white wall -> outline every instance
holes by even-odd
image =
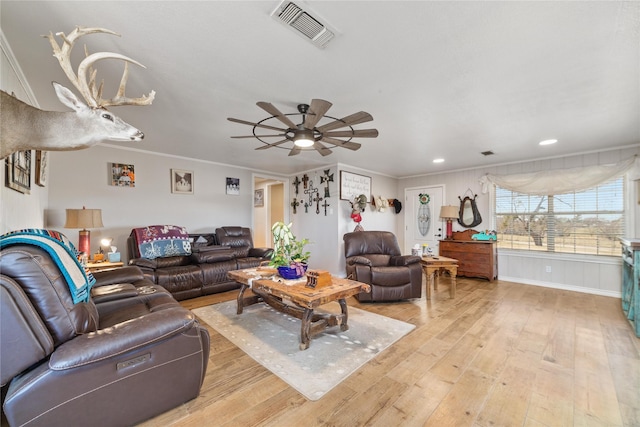
[[[308,247],[312,254],[309,263],[309,268],[327,270],[336,276],[345,277],[344,245],[342,235],[355,229],[356,223],[350,218],[351,206],[348,200],[340,200],[340,171],[342,170],[372,177],[371,188],[374,195],[392,199],[397,198],[396,187],[397,180],[377,173],[343,164],[337,164],[327,168],[309,170],[290,177],[290,182],[294,181],[296,176],[300,179],[306,173],[313,183],[314,187],[319,189],[319,195],[324,198],[324,190],[325,184],[319,182],[325,170],[330,169],[329,174],[333,174],[333,181],[329,182],[330,197],[328,199],[327,215],[325,217],[323,204],[325,200],[320,202],[320,213],[316,214],[316,203],[309,207],[306,213],[303,205],[298,206],[296,215],[290,206],[290,217],[293,224],[293,230],[298,238],[308,238],[312,243]],[[366,230],[382,230],[396,232],[396,214],[392,209],[388,209],[384,212],[373,211],[369,203],[362,215],[362,227]],[[299,201],[308,201],[301,184],[298,196]],[[292,186],[291,197],[295,197],[295,191]]]
[[[240,168],[196,160],[156,155],[146,152],[115,148],[107,145],[98,145],[85,150],[51,153],[49,204],[46,216],[46,225],[51,228],[62,229],[65,219],[65,208],[101,208],[104,228],[91,231],[92,252],[96,250],[101,237],[112,237],[125,260],[127,256],[125,242],[132,228],[157,224],[173,224],[187,227],[189,232],[213,232],[219,226],[240,226],[251,227],[253,200],[253,182],[252,171]],[[109,185],[109,163],[134,164],[136,183],[135,188],[118,187]],[[170,173],[171,168],[194,171],[194,194],[171,194]],[[240,195],[226,195],[226,177],[240,178]],[[77,242],[77,232],[73,230],[63,230],[73,241]]]
[[[25,228],[41,228],[44,223],[44,214],[47,204],[49,187],[41,187],[35,184],[35,151],[32,151],[31,170],[31,189],[30,194],[20,193],[5,186],[5,163],[3,159],[0,174],[0,234],[13,230]],[[10,94],[14,93],[17,98],[29,104],[37,107],[38,103],[27,85],[26,80],[7,43],[2,32],[0,30],[0,47],[1,51],[0,74],[0,89]]]
[[[619,297],[621,293],[621,261],[619,257],[592,257],[581,255],[574,255],[543,253],[532,253],[504,250],[498,252],[498,271],[500,279],[535,285],[545,286]],[[398,193],[407,188],[433,184],[444,184],[446,188],[446,203],[459,205],[458,196],[464,197],[464,193],[469,189],[478,196],[476,201],[483,220],[476,230],[495,229],[495,224],[492,223],[490,194],[482,194],[478,179],[486,173],[499,174],[510,174],[579,167],[600,164],[612,164],[640,154],[640,147],[621,149],[506,165],[406,178],[398,180]],[[635,237],[640,229],[637,225],[640,214],[638,203],[638,183],[633,181],[629,185],[627,197],[628,213],[627,223],[628,237]],[[461,231],[466,229],[454,222],[453,231]],[[399,218],[400,230],[404,228],[404,218]],[[546,266],[551,266],[551,273],[546,273]],[[403,234],[399,232],[398,237],[403,239]]]

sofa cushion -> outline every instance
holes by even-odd
[[[191,265],[192,264],[190,256],[174,256],[170,257],[159,258],[155,259],[155,268],[157,269],[170,267],[183,266]]]
[[[209,285],[233,281],[228,278],[227,274],[229,271],[237,269],[237,265],[236,260],[229,260],[227,261],[223,261],[212,263],[200,264],[200,268],[202,272],[203,284]]]
[[[191,254],[191,247],[190,238],[185,227],[171,225],[154,225],[150,226],[132,229],[132,233],[135,237],[140,256],[144,258],[150,259]]]
[[[18,284],[31,303],[31,310],[35,309],[47,328],[53,339],[54,345],[57,346],[79,335],[95,331],[98,326],[99,319],[97,309],[91,300],[74,304],[66,278],[61,273],[53,258],[43,249],[32,245],[15,245],[3,249],[0,255],[0,269],[3,275],[10,277]]]
[[[168,267],[156,270],[156,283],[172,293],[194,289],[200,289],[203,284],[203,279],[202,272],[199,266],[195,265],[183,265],[185,266]]]
[[[22,244],[35,246],[44,249],[52,258],[59,270],[66,279],[74,303],[84,302],[88,302],[90,290],[95,282],[95,278],[81,266],[77,258],[78,254],[72,243],[63,234],[53,230],[35,229],[23,229],[25,230],[13,231],[0,236],[0,248]]]
[[[234,252],[227,247],[219,247],[215,248],[211,247],[208,247],[207,250],[202,250],[195,252],[191,255],[191,259],[195,262],[199,264],[212,263],[217,263],[217,262],[233,260],[234,256]]]
[[[373,267],[371,273],[371,278],[372,282],[379,286],[397,286],[404,285],[411,282],[410,269],[403,267]]]

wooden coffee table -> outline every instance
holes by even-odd
[[[370,285],[351,280],[333,277],[330,285],[314,289],[305,286],[306,282],[306,277],[294,281],[286,280],[279,277],[275,269],[261,268],[251,268],[253,269],[237,270],[228,272],[228,277],[240,283],[241,287],[237,299],[237,314],[241,314],[244,307],[263,301],[277,310],[301,319],[300,351],[308,348],[312,337],[323,331],[327,328],[339,325],[342,331],[346,331],[348,327],[348,310],[345,298],[355,295],[362,291],[370,293]],[[338,301],[342,313],[336,314],[314,313],[314,308],[333,301]],[[245,291],[250,287],[253,295],[245,296]]]
[[[422,257],[421,264],[426,277],[426,288],[427,300],[431,299],[431,285],[433,285],[435,291],[437,288],[437,282],[440,269],[448,271],[451,277],[450,296],[451,298],[455,298],[456,286],[456,280],[458,264],[458,260],[441,256],[435,257]]]

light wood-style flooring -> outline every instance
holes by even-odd
[[[449,299],[448,278],[444,277],[430,302],[425,299],[393,303],[360,304],[352,297],[348,304],[414,324],[416,329],[360,369],[318,401],[309,401],[211,328],[211,355],[200,397],[144,423],[144,427],[161,426],[471,426],[477,427],[512,426],[640,426],[640,339],[636,338],[620,307],[620,299],[506,282],[458,278],[456,299]],[[182,302],[189,309],[235,298],[237,291]]]

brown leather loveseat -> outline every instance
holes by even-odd
[[[183,227],[169,226],[149,226],[138,229],[133,229],[127,241],[129,264],[138,266],[147,278],[166,289],[178,300],[182,300],[226,291],[239,288],[239,284],[226,276],[228,271],[254,267],[270,259],[273,250],[269,248],[254,248],[250,229],[245,227],[222,227],[217,229],[215,234],[187,234]],[[166,255],[148,258],[146,253],[141,253],[141,230],[157,229],[161,227],[172,227],[182,229],[182,238],[189,241],[190,249],[181,254],[170,256]]]
[[[208,331],[200,326],[192,313],[179,305],[167,291],[145,279],[139,268],[131,267],[95,274],[96,283],[83,302],[76,302],[64,270],[46,249],[28,244],[4,246],[0,252],[0,313],[1,317],[0,368],[4,414],[10,426],[130,426],[162,413],[198,396],[207,366],[210,345]]]
[[[396,237],[393,233],[385,231],[359,231],[347,233],[343,236],[346,261],[346,274],[348,278],[371,285],[371,293],[361,293],[356,296],[359,301],[391,301],[421,297],[422,283],[422,269],[419,256],[402,255]]]

